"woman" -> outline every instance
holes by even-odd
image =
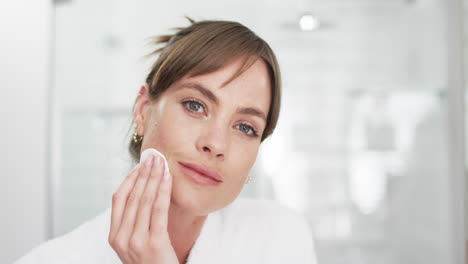
[[[48,263],[149,263],[315,263],[315,255],[310,231],[303,217],[291,210],[268,201],[236,199],[245,183],[249,181],[249,171],[255,162],[260,144],[274,131],[279,115],[281,90],[279,68],[274,54],[267,43],[241,24],[227,21],[207,21],[195,22],[191,20],[191,26],[179,28],[177,34],[158,37],[156,43],[166,45],[152,53],[160,53],[137,97],[133,110],[133,115],[136,126],[129,148],[133,160],[140,163],[129,174],[112,197],[112,208],[68,234],[45,243],[16,263],[36,263],[40,259]],[[158,149],[162,157],[150,155],[144,159],[139,156],[147,149]]]

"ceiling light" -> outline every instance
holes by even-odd
[[[319,22],[317,18],[311,14],[305,14],[301,16],[299,20],[299,27],[304,31],[310,31],[314,30],[318,28],[320,23]]]

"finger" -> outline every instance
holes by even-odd
[[[139,173],[138,178],[132,191],[128,197],[123,217],[122,223],[117,235],[119,240],[125,241],[125,243],[128,242],[130,237],[133,232],[136,215],[138,208],[140,199],[147,181],[152,166],[153,160],[153,155],[145,161],[145,163],[141,169],[141,173]]]
[[[150,233],[151,237],[156,237],[162,234],[167,234],[168,213],[170,205],[171,200],[172,182],[172,175],[168,172],[163,174],[163,178],[161,181],[155,202],[153,204],[150,226]]]
[[[126,177],[112,197],[111,220],[111,225],[109,235],[109,241],[112,241],[116,234],[120,226],[125,207],[126,201],[128,195],[132,190],[135,184],[140,167],[141,167],[139,163]]]
[[[164,169],[164,164],[160,157],[156,157],[145,189],[141,200],[140,201],[140,206],[138,210],[136,221],[134,234],[139,235],[141,237],[149,235],[149,228],[151,216],[152,207],[157,195],[160,182],[163,177]]]

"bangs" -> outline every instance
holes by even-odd
[[[194,70],[188,73],[188,77],[194,77],[200,75],[207,74],[218,70],[226,66],[238,58],[239,57],[233,57],[227,58],[223,60],[218,57],[217,60],[213,60],[210,58],[206,58],[208,59],[202,61],[199,65],[194,68]],[[247,57],[244,54],[242,63],[238,68],[234,74],[226,81],[222,84],[222,88],[223,87],[228,84],[239,76],[248,69],[257,61],[258,57],[251,55]]]
[[[164,90],[173,83],[187,75],[190,77],[211,73],[220,69],[237,59],[242,58],[242,63],[234,74],[222,85],[224,86],[239,76],[254,64],[264,53],[263,44],[255,34],[239,25],[233,24],[211,24],[203,26],[198,30],[193,31],[181,36],[175,35],[175,41],[177,45],[168,48],[167,53],[161,55],[167,57],[160,66],[153,79],[151,85],[158,83],[158,86]]]

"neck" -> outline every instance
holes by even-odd
[[[171,242],[177,256],[180,264],[185,263],[195,242],[199,235],[207,216],[199,216],[192,213],[186,211],[176,205],[172,203],[169,208],[168,231]]]

